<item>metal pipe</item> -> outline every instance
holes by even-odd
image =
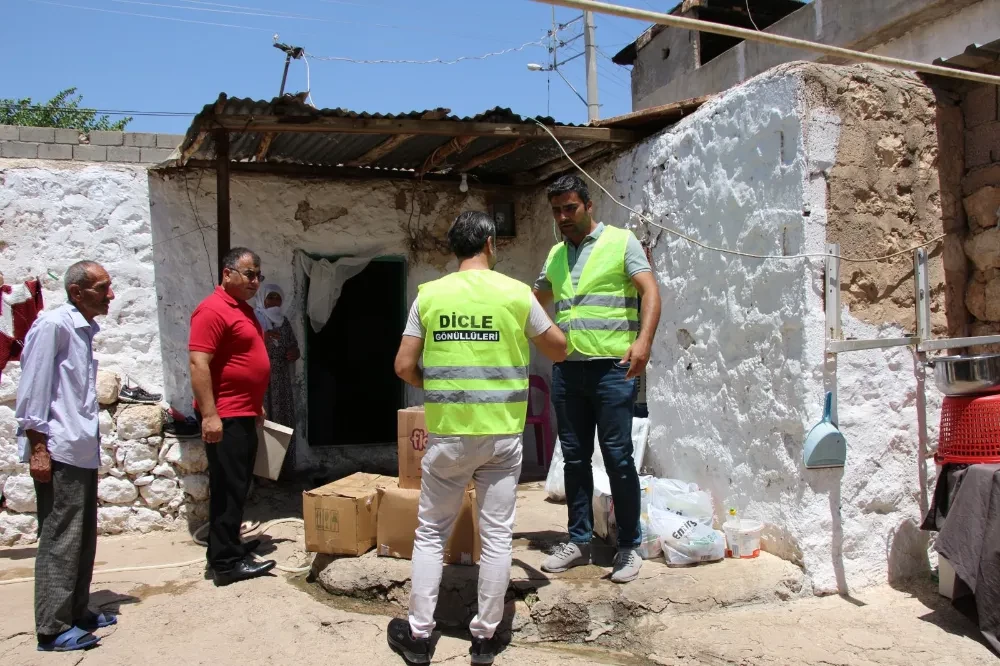
[[[220,130],[215,133],[216,151],[217,204],[217,236],[218,282],[222,283],[223,260],[231,247],[230,214],[230,149],[229,134],[227,130]]]
[[[539,3],[562,6],[585,11],[591,11],[673,27],[722,35],[821,53],[827,55],[893,68],[908,70],[1000,86],[1000,76],[995,76],[862,52],[784,36],[695,19],[590,0],[532,0]]]

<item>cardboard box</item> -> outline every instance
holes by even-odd
[[[395,487],[379,488],[377,533],[378,555],[411,560],[417,523],[417,515],[420,491]],[[450,539],[444,551],[444,563],[471,565],[478,561],[480,553],[480,543],[478,527],[478,514],[474,491],[467,490]]]
[[[419,490],[421,485],[421,463],[426,450],[428,437],[425,423],[424,408],[420,406],[399,410],[397,417],[397,430],[399,487],[405,489],[412,489]]]
[[[303,514],[305,526],[305,542],[307,551],[327,554],[362,555],[376,545],[378,504],[378,488],[394,484],[395,478],[363,473],[357,473],[315,489],[303,492]]]
[[[398,487],[404,489],[420,490],[422,477],[422,461],[428,445],[428,434],[425,422],[425,415],[423,405],[399,410],[397,416],[398,480]],[[475,486],[474,481],[470,479],[467,489],[473,490]]]

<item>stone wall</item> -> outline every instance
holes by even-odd
[[[41,128],[0,125],[0,158],[18,159],[67,160],[87,162],[138,163],[157,163],[167,160],[172,152],[183,141],[183,135],[105,131],[93,131],[89,133],[82,133],[74,129]]]
[[[906,347],[846,354],[828,366],[825,349],[823,258],[761,261],[711,252],[642,222],[595,191],[597,214],[607,223],[634,228],[650,245],[664,307],[648,369],[647,402],[652,426],[645,463],[653,474],[697,482],[713,494],[718,518],[732,505],[745,517],[765,521],[764,549],[802,565],[816,593],[843,593],[928,571],[927,537],[918,530],[921,502],[929,490],[920,484],[914,360]],[[909,154],[911,144],[933,161],[933,138],[921,134],[897,145],[892,137],[926,118],[931,97],[915,77],[864,67],[798,64],[780,66],[714,99],[692,115],[593,172],[616,199],[706,244],[747,252],[778,255],[824,253],[826,243],[838,238],[846,255],[872,255],[918,243],[945,223],[932,181],[935,163],[902,169],[884,184],[869,182],[867,168],[851,172],[846,157],[852,150],[862,165],[883,151],[891,165]],[[850,445],[844,469],[806,470],[801,449],[806,432],[820,419],[825,391],[837,394],[839,424]],[[905,306],[886,308],[880,319],[868,307],[854,313],[849,281],[844,288],[843,331],[848,338],[899,337],[913,317]],[[896,184],[912,183],[915,201],[907,216],[871,232],[872,216],[845,210],[833,196],[853,183],[871,208],[901,209]],[[899,95],[911,101],[913,117],[895,109],[897,123],[874,124],[871,139],[860,140],[858,103]],[[944,307],[941,254],[935,252],[932,274],[935,302]],[[831,95],[818,95],[830,80],[854,82],[855,89]],[[930,388],[928,419],[934,441],[940,398]],[[907,287],[905,268],[892,266],[900,290]],[[925,461],[927,475],[934,477],[933,461]]]
[[[163,434],[163,410],[157,405],[129,405],[117,402],[121,379],[115,372],[99,371],[98,396],[101,405],[100,418],[101,465],[99,469],[98,498],[98,530],[101,535],[178,528],[194,529],[207,520],[208,481],[206,452],[200,439],[179,440]],[[36,497],[27,465],[19,462],[16,445],[13,395],[7,390],[0,397],[0,546],[33,543],[37,539]],[[11,385],[17,382],[18,367],[14,364]]]
[[[961,92],[963,129],[965,137],[965,172],[962,182],[963,206],[968,219],[968,237],[964,246],[971,268],[966,297],[966,304],[973,319],[970,328],[971,335],[990,335],[1000,333],[1000,213],[1000,92],[995,85],[966,86]],[[986,73],[1000,74],[1000,66],[995,66]],[[983,351],[1000,351],[1000,345],[994,345]]]

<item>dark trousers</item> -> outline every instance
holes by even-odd
[[[240,532],[245,502],[249,491],[258,444],[256,421],[255,417],[222,418],[223,432],[221,442],[205,445],[209,464],[210,504],[210,523],[207,554],[207,559],[212,568],[221,572],[231,570],[245,555],[245,549],[242,543]]]
[[[39,538],[35,567],[35,612],[36,632],[41,640],[50,640],[89,616],[88,603],[97,545],[97,493],[98,471],[52,461],[52,477],[49,483],[34,483],[37,500],[37,518],[39,525]]]
[[[641,541],[640,518],[640,485],[634,461],[631,434],[634,405],[638,379],[625,380],[628,367],[610,360],[569,361],[553,365],[552,399],[557,419],[558,431],[565,462],[564,470],[568,512],[568,529],[570,540],[575,543],[590,543],[593,533],[593,487],[592,462],[595,427],[610,483],[618,528],[617,545],[621,549],[637,547]]]

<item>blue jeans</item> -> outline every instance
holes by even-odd
[[[565,464],[564,470],[568,512],[568,531],[571,542],[583,544],[591,542],[593,531],[593,487],[592,462],[595,426],[611,487],[618,530],[617,545],[622,549],[637,547],[641,542],[640,517],[640,486],[634,460],[631,436],[634,404],[638,379],[625,380],[628,367],[609,360],[569,361],[553,365],[552,397]]]

